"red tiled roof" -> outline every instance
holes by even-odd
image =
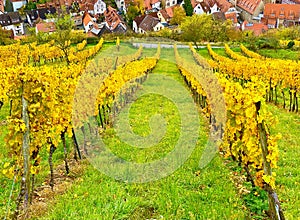
[[[252,14],[253,14],[257,7],[258,7],[262,0],[238,0],[237,2],[237,6],[249,13]]]
[[[146,10],[148,10],[152,9],[152,5],[156,3],[160,2],[160,0],[144,0],[144,5]]]
[[[225,16],[226,20],[231,20],[234,24],[238,22],[237,20],[237,16],[236,12],[229,12],[231,13],[226,13]]]
[[[166,12],[171,19],[173,17],[173,13],[174,9],[176,6],[172,6],[172,7],[165,8]]]
[[[247,22],[245,22],[245,25],[244,30],[248,30],[253,31],[254,35],[258,36],[259,35],[263,33],[268,30],[268,26],[262,23],[247,24]]]
[[[89,22],[93,22],[92,18],[89,13],[85,13],[84,17],[83,18],[83,22],[84,26],[87,26]]]
[[[300,14],[300,5],[298,4],[273,4],[269,3],[265,5],[264,13],[264,17],[269,20],[272,19],[278,19],[295,20],[299,20]]]
[[[166,9],[162,9],[158,12],[160,12],[162,16],[165,20],[169,20],[170,18],[170,17],[167,12]]]
[[[116,10],[117,9],[115,9],[110,6],[109,5],[104,13],[105,19],[105,20],[110,28],[113,30],[121,23],[122,23],[122,21]]]
[[[139,26],[142,30],[147,31],[153,31],[153,28],[159,23],[159,19],[151,16],[150,15],[146,15],[146,16],[140,24],[140,26]]]
[[[46,23],[42,22],[41,23],[37,23],[36,26],[36,28],[38,32],[42,32],[46,33],[53,32],[56,30],[55,24],[54,22],[50,22]]]
[[[227,12],[230,7],[232,7],[232,4],[226,0],[215,0],[215,1],[217,5],[223,13]]]
[[[139,26],[146,16],[147,15],[141,15],[136,17],[135,16],[134,20],[136,23],[138,27],[139,27]]]

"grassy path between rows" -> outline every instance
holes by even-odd
[[[140,184],[121,182],[102,174],[89,164],[84,174],[65,194],[58,197],[54,203],[49,206],[48,213],[39,219],[162,219],[244,219],[243,201],[237,196],[234,186],[230,179],[230,172],[224,165],[220,157],[216,157],[205,169],[199,170],[198,165],[201,153],[206,143],[208,132],[208,124],[206,119],[200,115],[200,131],[197,146],[190,157],[183,166],[167,177],[157,181]],[[180,119],[175,107],[168,99],[157,95],[148,95],[134,101],[131,105],[130,112],[130,118],[133,129],[137,134],[146,135],[150,133],[149,122],[149,116],[159,113],[164,116],[167,123],[166,134],[158,144],[149,149],[134,149],[121,141],[116,134],[114,129],[108,129],[104,135],[105,145],[118,155],[132,161],[141,161],[157,159],[157,155],[166,155],[176,143],[179,133]],[[176,67],[173,50],[163,49],[161,58],[153,72],[171,77],[183,84],[183,80]],[[159,81],[152,83],[151,75],[142,86],[160,86]],[[152,54],[153,51],[145,49],[145,53]]]
[[[279,150],[279,158],[278,169],[275,170],[277,177],[276,183],[277,185],[277,191],[279,198],[282,202],[282,206],[287,219],[300,219],[300,118],[299,114],[289,112],[270,103],[268,106],[269,111],[278,118],[278,122],[273,130],[274,133],[281,133],[282,137],[278,142]]]

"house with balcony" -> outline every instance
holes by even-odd
[[[281,26],[288,27],[298,25],[300,24],[300,4],[274,4],[270,3],[265,5],[264,12],[264,22],[268,27],[269,28],[277,28]]]
[[[12,31],[14,36],[17,36],[24,35],[24,26],[23,21],[20,16],[19,12],[11,12],[7,13],[4,13],[0,14],[0,25],[2,28],[3,29]]]

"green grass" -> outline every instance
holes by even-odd
[[[208,128],[207,120],[200,116],[200,131],[197,146],[187,161],[171,175],[157,181],[140,184],[122,182],[113,179],[101,173],[90,165],[82,178],[82,182],[73,186],[70,190],[56,200],[54,205],[49,207],[49,213],[42,218],[46,219],[152,219],[244,219],[243,202],[236,194],[233,184],[230,179],[230,172],[224,165],[220,157],[216,157],[205,169],[199,170],[198,163],[207,140]],[[140,134],[145,135],[149,133],[148,119],[152,114],[159,113],[165,116],[167,123],[167,131],[160,143],[149,149],[140,150],[132,149],[117,138],[113,130],[109,129],[104,134],[106,145],[118,155],[133,161],[145,161],[152,160],[164,155],[170,151],[178,136],[179,116],[172,103],[163,97],[155,95],[149,95],[139,99],[132,105],[130,110],[133,130]],[[162,58],[152,72],[171,77],[183,84],[183,80],[178,71],[175,64],[173,50],[169,49],[162,51]],[[160,82],[152,83],[151,77],[142,86],[158,87]]]
[[[300,137],[300,116],[294,113],[288,112],[285,110],[272,105],[268,105],[268,110],[274,114],[278,119],[278,123],[272,131],[275,133],[281,133],[282,137],[278,142],[279,152],[279,158],[278,169],[274,170],[277,174],[276,181],[277,187],[277,191],[280,201],[281,199],[283,209],[287,219],[299,219],[300,215],[300,153],[299,149]]]
[[[278,59],[282,59],[299,60],[300,55],[299,51],[296,51],[288,49],[276,49],[278,50],[270,49],[261,49],[257,51],[260,54],[266,57],[274,58]]]

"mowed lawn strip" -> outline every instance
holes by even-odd
[[[268,109],[278,118],[278,122],[275,127],[271,132],[277,133],[281,133],[282,137],[278,142],[279,152],[279,158],[278,169],[275,169],[276,175],[277,192],[280,200],[282,201],[282,206],[287,219],[300,219],[300,149],[300,116],[294,113],[289,112],[276,106],[269,104]]]
[[[81,179],[66,194],[59,196],[54,204],[49,207],[49,212],[42,218],[47,219],[160,219],[244,219],[243,206],[230,179],[230,172],[223,164],[221,158],[217,156],[205,169],[199,170],[198,166],[200,157],[207,140],[208,132],[208,123],[206,119],[200,116],[200,131],[197,145],[191,156],[183,166],[167,177],[153,182],[137,184],[118,181],[103,174],[90,165]],[[150,95],[143,98],[137,99],[131,106],[130,113],[133,129],[139,134],[146,135],[150,132],[148,122],[149,114],[156,113],[167,115],[166,119],[168,128],[166,134],[159,144],[145,154],[141,150],[133,156],[129,153],[135,151],[118,139],[113,129],[107,130],[104,135],[105,143],[118,155],[133,161],[144,161],[156,159],[156,151],[162,156],[170,151],[178,135],[175,129],[180,126],[177,112],[171,102],[160,96]],[[183,80],[178,71],[174,59],[174,53],[172,49],[163,49],[161,58],[153,72],[154,73],[172,77],[184,85]],[[144,84],[151,83],[147,86],[158,86],[148,79]]]

